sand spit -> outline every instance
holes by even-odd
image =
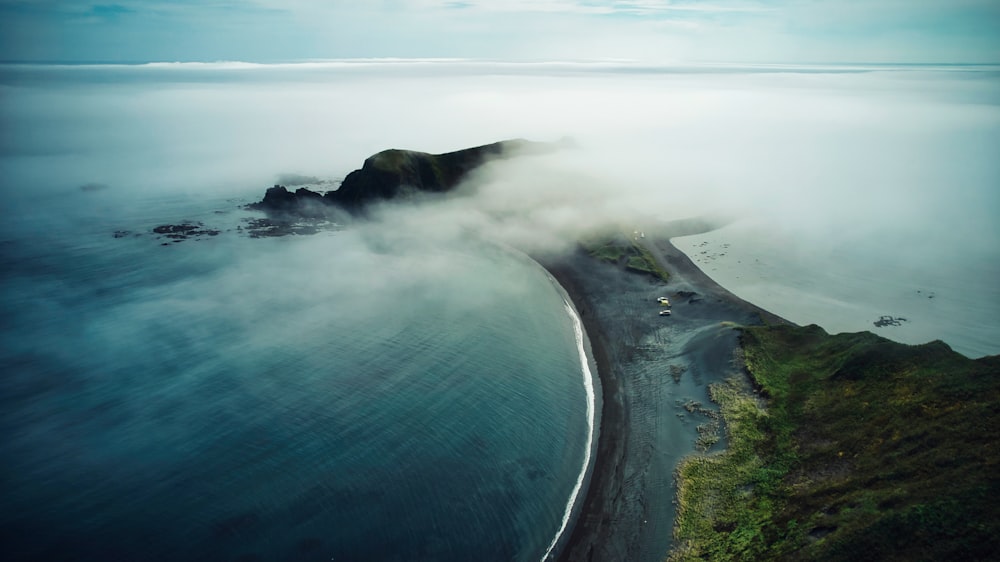
[[[602,402],[597,450],[589,486],[559,559],[570,561],[663,560],[671,545],[675,493],[674,472],[678,460],[695,450],[699,426],[709,422],[705,413],[714,408],[708,397],[707,386],[732,372],[732,357],[737,344],[737,333],[722,323],[729,321],[744,324],[776,323],[786,321],[732,295],[708,277],[668,241],[672,237],[691,233],[691,223],[672,223],[657,229],[645,229],[642,242],[672,277],[667,285],[648,276],[631,273],[613,264],[596,261],[582,251],[558,258],[539,260],[569,293],[588,334],[601,383]],[[659,316],[658,296],[669,297],[673,314]]]

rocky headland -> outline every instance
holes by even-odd
[[[265,211],[271,214],[287,214],[304,217],[325,217],[333,206],[355,214],[371,203],[420,194],[449,192],[456,188],[472,171],[490,161],[524,155],[550,152],[569,146],[569,141],[549,142],[537,142],[520,139],[513,139],[441,154],[433,154],[411,150],[391,149],[382,151],[366,159],[361,169],[355,170],[346,176],[338,189],[322,193],[303,188],[292,191],[281,185],[276,185],[268,189],[262,201],[247,206],[252,209]]]

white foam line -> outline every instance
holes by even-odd
[[[553,550],[567,528],[575,504],[578,499],[589,466],[594,433],[595,415],[595,394],[592,375],[584,344],[584,339],[582,323],[575,310],[569,302],[564,300],[565,307],[573,322],[575,338],[582,368],[584,386],[587,396],[587,414],[588,432],[582,469],[579,474],[562,519],[561,526],[543,556],[542,561],[548,560]]]

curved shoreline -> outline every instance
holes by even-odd
[[[568,527],[559,539],[560,544],[550,556],[556,560],[573,560],[567,556],[579,546],[597,538],[592,534],[587,541],[584,536],[590,529],[591,524],[581,524],[583,520],[600,517],[612,482],[610,477],[620,462],[624,451],[618,449],[611,437],[625,431],[624,409],[620,397],[621,390],[612,371],[608,351],[602,331],[576,280],[565,266],[544,260],[538,261],[568,296],[576,309],[589,344],[591,359],[596,366],[596,378],[600,385],[600,410],[599,423],[595,429],[597,436],[592,464],[588,473],[588,484],[574,507],[576,512],[571,519]]]
[[[573,284],[569,278],[559,278],[544,258],[534,257],[506,244],[494,242],[495,246],[514,258],[539,269],[540,273],[546,276],[564,304],[573,324],[575,338],[581,362],[581,372],[584,378],[584,386],[587,393],[588,445],[584,462],[573,491],[569,497],[560,528],[556,533],[542,557],[542,561],[559,560],[577,526],[577,521],[592,487],[592,477],[599,458],[598,446],[604,423],[604,408],[605,392],[600,357],[605,357],[603,348],[596,348],[590,330],[597,327],[589,323],[573,290],[566,287]]]
[[[588,485],[578,506],[579,513],[570,520],[570,526],[553,543],[562,543],[551,553],[559,560],[613,560],[628,552],[630,559],[643,559],[640,553],[653,551],[644,558],[662,560],[667,551],[657,552],[648,535],[641,528],[650,510],[641,483],[626,482],[626,478],[643,459],[631,444],[631,434],[635,429],[629,411],[637,398],[623,380],[624,374],[621,334],[602,302],[620,288],[613,283],[601,285],[589,280],[588,271],[601,263],[578,252],[575,256],[548,259],[536,258],[569,296],[577,310],[589,341],[601,388],[601,411],[595,455]],[[692,329],[709,327],[727,319],[747,324],[790,322],[734,295],[710,278],[670,242],[670,238],[690,234],[692,230],[711,230],[710,225],[685,223],[669,223],[662,232],[644,242],[655,258],[673,276],[664,289],[675,294],[696,294],[688,303],[703,303],[696,309],[703,321]],[[672,349],[665,344],[663,362],[673,354],[706,353],[702,343],[685,342],[682,349]],[[736,348],[734,340],[717,344],[708,354],[718,354],[722,348]],[[635,274],[619,271],[623,283],[634,283]],[[650,421],[634,421],[637,426]]]
[[[593,373],[591,369],[591,356],[588,352],[588,340],[578,313],[574,308],[567,295],[564,299],[564,305],[573,322],[575,341],[581,363],[584,385],[587,395],[587,407],[588,435],[582,467],[569,500],[559,529],[542,558],[543,562],[550,559],[557,548],[563,541],[565,531],[582,504],[580,493],[588,488],[591,471],[593,466],[592,459],[594,455],[595,433],[599,428],[600,419],[595,419],[597,395],[595,387],[601,388],[600,381]]]

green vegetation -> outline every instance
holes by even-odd
[[[481,164],[485,157],[482,149],[471,149],[439,155],[407,150],[389,149],[378,153],[369,159],[371,170],[391,175],[402,185],[415,187],[420,191],[440,192],[449,190],[470,170]]]
[[[408,159],[408,151],[396,149],[390,149],[379,152],[371,157],[371,164],[374,169],[394,173],[400,173],[403,166]]]
[[[891,342],[870,333],[828,335],[819,327],[742,327],[743,358],[751,381],[740,375],[710,388],[726,424],[729,448],[719,454],[692,456],[679,466],[678,512],[672,560],[979,560],[993,558],[1000,549],[1000,511],[994,502],[1000,493],[997,437],[1000,423],[1000,356],[973,360],[957,354],[940,341],[914,347]]]
[[[634,240],[629,239],[621,235],[604,235],[581,241],[581,245],[591,256],[603,261],[624,266],[628,270],[639,273],[651,275],[665,282],[669,281],[669,273],[659,266],[649,250]]]

